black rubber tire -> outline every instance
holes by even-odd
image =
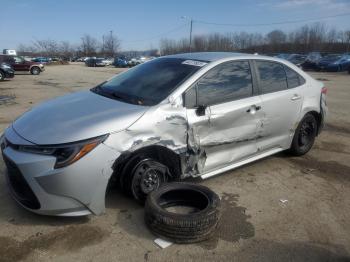
[[[176,243],[193,243],[203,241],[212,237],[218,225],[221,213],[220,208],[220,200],[217,194],[208,188],[200,185],[187,183],[174,182],[164,184],[157,190],[149,194],[145,206],[145,222],[149,229],[157,236],[167,239]],[[188,214],[184,214],[167,211],[165,208],[179,205],[197,207],[198,211]]]
[[[0,69],[0,81],[3,81],[5,79],[5,75]]]
[[[30,71],[32,75],[39,75],[41,71],[40,68],[35,66],[36,67],[32,67]]]
[[[164,168],[164,174],[161,176],[159,176],[159,187],[164,183],[168,181],[170,177],[169,169],[163,164],[156,160],[149,157],[145,155],[136,155],[129,160],[125,165],[120,176],[119,183],[123,191],[123,192],[137,200],[139,203],[144,204],[147,197],[148,193],[143,193],[141,189],[139,190],[135,189],[135,183],[136,177],[135,179],[137,169],[141,164],[147,162],[155,165],[163,170]]]
[[[312,147],[314,143],[317,133],[318,126],[317,122],[315,118],[312,114],[308,113],[307,113],[300,122],[295,132],[291,146],[291,147],[289,151],[292,155],[299,156],[306,154]],[[300,142],[300,138],[302,130],[302,127],[304,123],[308,123],[312,125],[312,130],[310,130],[310,141],[305,145],[301,145]]]

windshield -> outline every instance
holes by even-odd
[[[169,95],[187,78],[197,71],[206,64],[206,62],[174,58],[159,58],[140,65],[129,70],[96,87],[92,91],[99,94],[115,99],[134,104],[150,106],[157,104],[163,100]]]

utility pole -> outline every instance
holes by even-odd
[[[181,19],[190,19],[190,30],[189,45],[189,52],[193,51],[192,50],[192,33],[193,23],[194,21],[192,17],[190,18],[186,16],[181,16]]]
[[[103,56],[105,56],[105,35],[102,36],[103,40],[102,49]]]
[[[111,45],[111,54],[114,58],[114,43],[113,36],[113,32],[111,29],[110,33]]]
[[[191,54],[192,44],[192,32],[193,20],[191,17],[190,26],[190,42],[189,51]]]

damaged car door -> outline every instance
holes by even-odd
[[[254,154],[257,152],[256,139],[261,116],[260,117],[261,102],[260,98],[253,88],[253,79],[251,71],[250,61],[231,61],[220,64],[210,70],[193,85],[185,94],[185,104],[187,111],[189,134],[192,134],[193,139],[189,139],[189,144],[193,140],[200,149],[199,151],[201,155],[205,159],[198,168],[199,173],[203,174],[228,165]]]

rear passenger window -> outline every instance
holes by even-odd
[[[285,71],[282,65],[278,63],[265,61],[256,61],[259,77],[259,85],[262,91],[262,93],[269,93],[284,90],[288,89],[287,88],[287,80]]]
[[[211,105],[223,103],[251,96],[253,91],[252,82],[252,78],[249,63],[248,61],[235,61],[233,62],[228,62],[217,66],[211,70],[198,81],[197,86],[198,90],[197,103],[199,105]]]
[[[294,88],[301,85],[305,83],[305,81],[298,73],[286,66],[284,66],[287,77],[288,88]]]

